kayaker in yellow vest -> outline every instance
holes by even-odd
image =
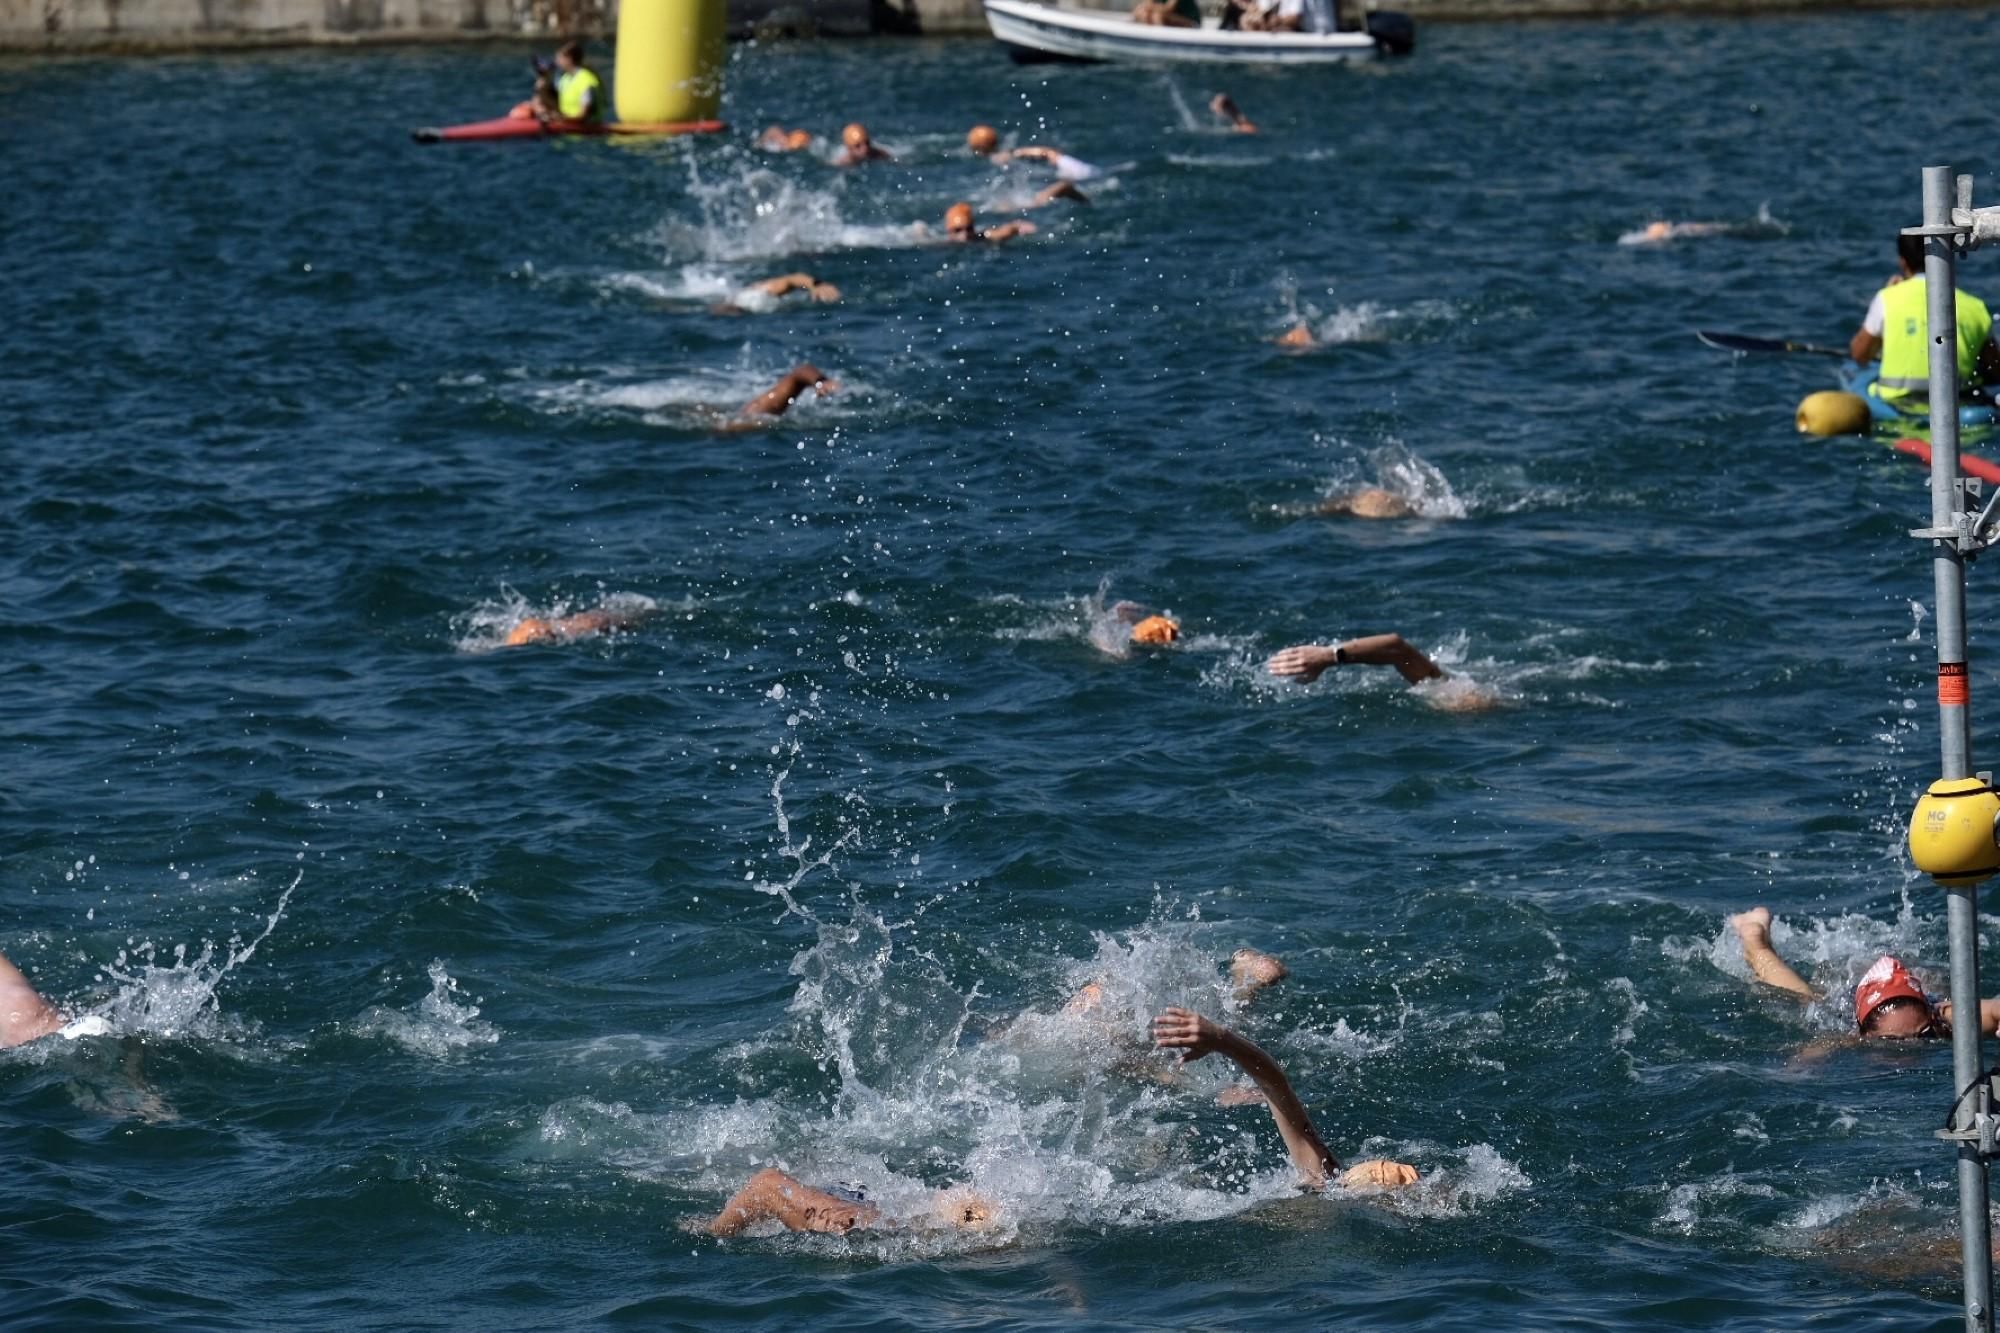
[[[1925,412],[1929,382],[1928,312],[1922,237],[1903,235],[1898,237],[1899,275],[1873,297],[1862,327],[1851,338],[1849,352],[1855,363],[1864,366],[1880,357],[1881,367],[1871,392],[1885,403],[1910,412]],[[1985,304],[1961,288],[1956,291],[1957,367],[1961,391],[2000,384],[2000,348],[1992,340],[1992,319]]]
[[[566,120],[601,122],[604,118],[604,91],[598,76],[585,65],[585,55],[582,43],[572,40],[561,46],[556,57],[557,70],[556,83],[559,115]]]

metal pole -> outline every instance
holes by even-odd
[[[1932,443],[1932,530],[1956,528],[1960,511],[1955,263],[1950,236],[1928,234],[1925,263],[1930,380],[1929,409]],[[1937,622],[1938,682],[1942,776],[1948,779],[1971,776],[1968,679],[1964,611],[1964,559],[1955,540],[1932,539]],[[1977,962],[1977,886],[1947,888],[1950,947],[1954,1090],[1960,1094],[1978,1082],[1983,1068]],[[1969,1333],[1993,1333],[1987,1170],[1975,1138],[1957,1140],[1965,1320]],[[1949,166],[1923,169],[1924,227],[1950,227],[1955,186]],[[1952,1127],[1969,1135],[1987,1101],[1980,1095],[1960,1098]]]

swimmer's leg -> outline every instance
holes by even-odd
[[[60,1030],[64,1021],[58,1011],[44,1000],[17,968],[4,957],[0,955],[0,1049],[22,1044]]]
[[[877,1209],[810,1187],[778,1170],[769,1167],[756,1173],[706,1226],[710,1234],[720,1237],[732,1236],[758,1221],[775,1220],[789,1230],[838,1233],[873,1225],[880,1219]]]

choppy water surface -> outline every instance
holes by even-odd
[[[1202,112],[1213,74],[1013,69],[987,42],[740,48],[732,54],[726,140],[415,148],[406,128],[491,115],[524,92],[519,52],[437,52],[9,66],[4,511],[5,953],[113,1033],[0,1054],[6,1324],[201,1328],[876,1323],[1955,1327],[1943,1051],[1800,1053],[1845,1021],[1751,989],[1722,914],[1769,902],[1784,951],[1838,989],[1886,947],[1939,963],[1943,906],[1899,851],[1904,812],[1935,766],[1920,473],[1879,448],[1794,437],[1789,411],[1824,368],[1702,350],[1695,325],[1837,341],[1856,324],[1930,159],[1990,171],[1990,125],[1884,71],[1994,46],[1993,14],[1429,30],[1415,60],[1370,69],[1228,76],[1262,135],[1220,133]],[[1263,1112],[1216,1108],[1217,1069],[1162,1083],[1130,1045],[1158,1005],[1224,1006],[1221,961],[1245,943],[1282,954],[1293,976],[1236,1017],[1285,1061],[1337,1151],[1411,1159],[1428,1181],[1397,1201],[1298,1198]],[[994,1233],[707,1239],[683,1231],[762,1164],[862,1186],[893,1208],[965,1180],[1002,1203]],[[1082,207],[1000,252],[922,244],[909,226],[963,197],[994,218],[1046,178],[969,161],[957,143],[975,120],[1111,167]],[[1503,701],[1475,715],[1377,670],[1281,686],[1260,665],[1285,644],[1393,628]],[[773,120],[831,133],[861,117],[901,161],[854,175],[747,146]],[[805,359],[844,381],[762,433],[716,434],[714,419]],[[496,651],[518,620],[610,603],[655,614],[616,638]],[[1121,597],[1172,609],[1188,634],[1166,653],[1101,652],[1104,606]],[[840,305],[709,314],[746,280],[803,268],[843,289]],[[1312,517],[1320,497],[1365,481],[1403,492],[1421,517],[1377,525]],[[1723,234],[1635,244],[1655,220],[1723,222]],[[1104,984],[1109,1025],[1060,1013],[1088,980]],[[1327,345],[1287,355],[1268,340],[1299,318]]]

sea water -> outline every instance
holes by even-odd
[[[1983,12],[1426,29],[1412,60],[1327,71],[1016,69],[987,41],[734,46],[721,137],[416,147],[408,128],[491,116],[526,92],[519,50],[304,53],[0,66],[7,130],[5,431],[3,949],[77,1022],[76,1034],[0,1054],[0,1321],[11,1327],[1119,1326],[1955,1328],[1946,1051],[1844,1048],[1845,988],[1885,949],[1941,982],[1943,903],[1899,849],[1906,811],[1936,767],[1921,473],[1876,444],[1795,437],[1790,409],[1831,370],[1812,358],[1733,359],[1694,342],[1696,326],[1839,343],[1888,273],[1926,162],[1994,170],[1976,91],[2000,21]],[[1336,1153],[1412,1161],[1425,1180],[1399,1196],[1301,1197],[1264,1111],[1216,1106],[1228,1070],[1147,1055],[1146,1017],[1176,1003],[1234,1022],[1282,1061]],[[1000,1205],[993,1228],[712,1239],[689,1230],[767,1164],[917,1214],[933,1189],[968,1184]],[[1108,168],[1005,249],[936,244],[950,203],[999,221],[1047,180],[962,151],[974,122]],[[1281,646],[1396,630],[1454,673],[1444,688],[1345,667],[1304,688],[1262,670]],[[1752,985],[1723,917],[1759,902],[1778,913],[1777,946],[1832,995],[1808,1006]],[[842,381],[761,432],[718,434],[717,422],[802,360]],[[513,626],[601,606],[638,619],[620,634],[505,650]],[[804,269],[844,297],[710,313],[754,279]],[[1365,484],[1401,493],[1417,517],[1387,524],[1320,517],[1320,501]],[[1223,969],[1247,945],[1282,956],[1289,978],[1244,1004]],[[858,118],[898,160],[842,173],[823,148]],[[1120,599],[1181,620],[1171,651],[1123,644]],[[750,144],[773,121],[814,130],[816,151],[774,156]],[[1232,135],[1203,109],[1226,88],[1262,128]],[[1724,225],[1657,244],[1624,244],[1656,220]],[[1910,78],[1941,45],[1950,79],[1933,100]],[[1322,345],[1292,353],[1270,339],[1301,322]],[[1973,570],[1977,703],[1985,571]],[[1983,254],[1965,284],[2000,293]]]

